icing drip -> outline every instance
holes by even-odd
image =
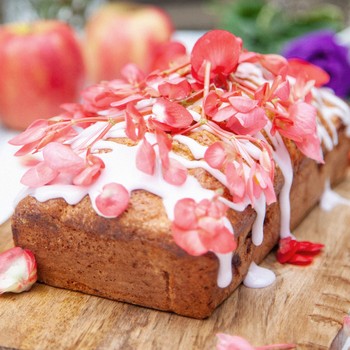
[[[265,196],[266,195],[262,194],[261,195],[256,201],[254,205],[254,208],[257,214],[257,216],[254,222],[252,229],[252,242],[257,246],[261,245],[263,241],[264,236],[263,233],[263,228],[266,211],[266,201]]]
[[[195,159],[203,159],[205,153],[207,149],[207,147],[200,144],[193,139],[189,137],[187,137],[183,135],[175,135],[172,139],[176,140],[185,145],[189,148],[192,154]]]
[[[262,288],[266,287],[270,285],[275,281],[276,277],[273,271],[270,270],[259,266],[254,262],[252,262],[250,266],[247,274],[243,282],[246,287],[253,288]]]
[[[278,165],[281,171],[284,178],[284,183],[280,192],[279,196],[280,214],[281,218],[280,229],[280,237],[285,238],[291,236],[290,225],[290,216],[291,212],[290,203],[290,192],[293,180],[293,169],[291,159],[288,151],[284,143],[282,138],[278,132],[275,133],[274,137],[272,137],[270,132],[271,124],[270,122],[265,129],[265,131],[268,135],[274,147],[273,153],[273,157],[275,161]],[[262,134],[258,136],[266,141]]]
[[[219,263],[219,269],[217,279],[217,284],[220,288],[224,288],[226,287],[231,283],[232,279],[232,262],[233,252],[231,252],[226,254],[214,253],[218,259]],[[225,226],[233,233],[233,229],[230,221],[226,218],[225,221]]]
[[[320,206],[322,210],[326,211],[330,211],[334,208],[339,205],[346,205],[350,206],[350,199],[347,199],[343,197],[331,189],[329,180],[327,180],[325,184],[325,188],[320,200]]]
[[[232,279],[232,261],[233,253],[221,254],[217,253],[214,255],[216,255],[219,261],[219,268],[217,280],[217,284],[220,288],[224,288],[228,286],[231,283]]]

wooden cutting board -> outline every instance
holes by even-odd
[[[216,334],[222,332],[246,337],[254,346],[285,342],[297,344],[297,349],[342,349],[345,339],[342,329],[342,319],[350,311],[350,207],[340,206],[329,212],[324,212],[319,208],[315,208],[294,233],[298,238],[325,243],[325,250],[309,268],[286,265],[281,265],[276,262],[274,252],[269,255],[262,265],[275,271],[278,280],[272,286],[257,291],[242,286],[206,320],[196,320],[166,313],[38,284],[29,292],[17,295],[9,294],[0,296],[0,347],[20,349],[140,349],[144,350],[151,349],[214,349],[217,342]],[[13,246],[9,222],[0,227],[0,252]],[[337,192],[350,198],[350,176],[346,181],[336,188]]]

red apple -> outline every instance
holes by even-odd
[[[48,20],[22,24],[11,24],[0,26],[0,118],[6,126],[17,129],[25,129],[34,119],[52,117],[59,113],[61,103],[77,101],[85,76],[85,71],[82,51],[72,28],[62,22]]]
[[[88,72],[88,76],[91,82],[98,82],[102,80],[111,80],[120,77],[120,70],[128,63],[134,63],[147,73],[150,70],[153,64],[156,47],[160,44],[168,41],[173,33],[173,25],[171,20],[165,12],[156,6],[136,4],[118,3],[111,3],[100,7],[87,22],[85,29],[85,40],[84,48]]]

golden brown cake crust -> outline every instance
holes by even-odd
[[[209,316],[219,304],[223,302],[242,281],[252,260],[259,263],[275,245],[279,238],[280,213],[278,202],[269,206],[264,225],[264,241],[258,248],[252,244],[251,229],[256,213],[249,207],[241,213],[230,210],[228,215],[237,236],[238,247],[232,260],[233,280],[227,288],[219,288],[217,284],[218,260],[211,252],[197,258],[190,256],[175,244],[172,238],[169,221],[159,197],[142,190],[133,191],[128,209],[118,219],[106,219],[96,214],[87,197],[74,206],[68,204],[62,199],[55,199],[42,203],[28,196],[18,204],[12,220],[13,232],[15,244],[33,251],[37,259],[40,281],[51,285],[176,313],[196,318],[204,318]],[[332,183],[337,183],[343,178],[348,164],[348,152],[350,148],[350,141],[342,130],[339,135],[339,145],[325,156],[325,165],[319,165],[303,156],[291,142],[287,144],[294,167],[294,179],[291,194],[292,220],[292,229],[296,226],[317,202],[323,190],[326,178],[330,178]],[[214,188],[221,185],[202,169],[195,169],[191,172],[205,188]],[[277,172],[275,187],[277,194],[284,182],[281,173]],[[206,135],[194,135],[204,144],[208,141]]]

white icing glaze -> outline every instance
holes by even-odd
[[[243,282],[246,287],[253,288],[263,288],[268,286],[272,284],[276,279],[274,272],[268,269],[259,266],[254,262],[253,261],[250,265],[248,272]]]
[[[264,236],[263,233],[263,228],[266,211],[266,199],[264,194],[261,194],[259,198],[255,201],[254,206],[257,216],[253,224],[252,231],[252,242],[257,246],[261,245],[263,241]]]
[[[160,166],[156,166],[156,170],[153,176],[144,173],[137,169],[136,164],[136,153],[139,146],[130,147],[110,141],[101,141],[97,142],[93,149],[108,148],[112,152],[102,153],[98,156],[104,161],[106,168],[101,174],[95,183],[88,187],[56,184],[37,188],[29,190],[31,195],[40,201],[45,201],[51,198],[63,197],[69,204],[76,204],[86,195],[90,196],[93,208],[102,216],[95,205],[95,199],[100,193],[104,185],[113,182],[122,184],[129,192],[139,189],[143,189],[161,197],[169,219],[173,219],[173,210],[177,201],[183,198],[192,198],[197,201],[207,198],[212,199],[215,193],[212,191],[203,189],[194,177],[188,176],[186,182],[181,186],[175,186],[163,181]]]
[[[347,199],[343,197],[331,189],[329,180],[327,180],[325,184],[325,188],[320,200],[320,206],[322,210],[326,211],[330,211],[339,205],[346,205],[350,206],[350,199]]]
[[[271,129],[271,123],[269,122],[265,128],[265,131],[268,135],[272,143],[274,148],[273,153],[273,157],[275,161],[278,165],[281,171],[284,178],[284,183],[281,190],[279,195],[280,215],[281,219],[280,228],[280,237],[285,238],[291,236],[290,227],[290,215],[291,211],[290,206],[290,192],[293,180],[293,169],[290,156],[288,151],[284,143],[282,138],[278,132],[276,132],[273,138],[270,131]],[[266,141],[261,133],[257,136]]]
[[[192,154],[195,159],[203,159],[205,153],[207,149],[207,147],[200,144],[198,142],[191,138],[183,135],[176,135],[172,138],[187,146],[190,150]]]
[[[217,253],[214,255],[216,255],[219,261],[219,268],[217,280],[217,284],[220,288],[224,288],[228,286],[231,282],[232,280],[232,259],[233,253],[221,254]]]

